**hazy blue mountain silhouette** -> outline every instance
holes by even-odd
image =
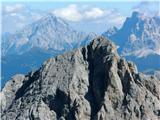
[[[140,71],[144,71],[148,69],[157,70],[159,70],[160,68],[160,46],[159,42],[160,38],[160,20],[159,16],[152,17],[142,16],[144,15],[138,12],[133,12],[131,16],[132,17],[127,17],[122,27],[118,30],[118,29],[114,27],[103,33],[103,37],[104,36],[110,39],[116,43],[119,46],[118,51],[121,55],[126,57],[128,59],[134,61],[137,65]]]

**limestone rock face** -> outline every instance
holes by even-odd
[[[97,37],[89,45],[50,59],[45,62],[40,69],[27,75],[18,75],[8,82],[0,94],[1,102],[1,114],[2,120],[160,120],[160,80],[154,77],[147,76],[141,73],[139,73],[135,64],[131,62],[127,62],[124,58],[120,58],[117,53],[116,46],[111,42],[102,37]]]

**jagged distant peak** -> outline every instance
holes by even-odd
[[[42,17],[43,18],[39,21],[47,21],[45,20],[50,21],[57,22],[63,24],[67,26],[69,25],[66,21],[61,18],[56,16],[52,13],[48,13],[46,16]]]
[[[132,18],[136,18],[140,20],[145,20],[149,19],[158,18],[160,17],[160,13],[158,12],[154,14],[151,15],[146,13],[147,12],[137,11],[133,11],[131,16],[128,18],[134,19]]]
[[[26,26],[28,27],[26,28],[35,26],[40,27],[40,26],[47,27],[48,25],[52,26],[52,25],[56,27],[63,27],[71,29],[73,29],[66,21],[59,17],[57,17],[53,14],[51,13],[49,13],[47,14],[37,21],[33,22],[30,26]]]
[[[114,26],[112,26],[108,29],[107,30],[107,31],[101,35],[109,37],[115,34],[118,30],[118,28]]]
[[[150,16],[145,16],[145,14],[138,11],[134,11],[130,17],[127,17],[122,27],[114,33],[111,28],[111,33],[110,31],[109,33],[110,29],[107,31],[103,33],[103,35],[112,40],[117,44],[120,46],[119,49],[119,53],[124,53],[127,55],[135,55],[143,57],[150,54],[160,54],[159,50],[160,46],[158,40],[159,42],[160,36],[160,18],[157,16],[152,17]],[[138,51],[142,51],[145,50],[145,52],[136,52]],[[140,54],[141,55],[136,55],[138,54],[136,53]],[[144,53],[146,54],[141,54]],[[136,54],[134,54],[135,52]],[[112,34],[113,33],[115,34]]]
[[[25,27],[22,30],[18,31],[5,41],[3,40],[6,43],[2,45],[3,50],[3,54],[11,53],[11,54],[15,53],[18,54],[20,53],[21,54],[28,51],[33,47],[38,47],[47,50],[49,49],[56,50],[60,51],[59,50],[63,51],[75,48],[76,45],[81,45],[81,42],[85,43],[87,43],[83,41],[90,41],[93,36],[95,35],[91,34],[88,34],[84,32],[75,30],[72,26],[69,25],[66,21],[61,18],[57,17],[53,14],[51,13],[49,13],[40,19]]]
[[[131,18],[132,17],[136,18],[135,17],[137,18],[141,16],[143,14],[139,13],[141,12],[136,11],[132,12]]]
[[[115,26],[111,26],[108,30],[109,31],[117,31],[119,29]]]

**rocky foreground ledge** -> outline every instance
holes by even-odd
[[[16,75],[7,83],[0,94],[1,104],[1,114],[2,120],[160,120],[160,81],[156,78],[147,76],[141,73],[138,73],[136,66],[131,62],[127,62],[124,58],[120,58],[117,53],[116,46],[111,41],[107,40],[102,37],[97,37],[89,45],[56,57],[52,58],[45,62],[39,70],[30,73],[26,75]]]

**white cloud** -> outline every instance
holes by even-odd
[[[20,11],[26,7],[22,4],[16,4],[14,5],[6,5],[2,7],[4,8],[2,8],[4,13],[6,14],[11,13],[15,13]]]
[[[101,22],[104,22],[105,19],[107,24],[107,20],[108,21],[111,21],[109,22],[108,23],[116,25],[120,25],[124,21],[125,17],[120,14],[119,13],[119,12],[114,9],[103,9],[98,7],[94,7],[87,5],[77,6],[76,4],[72,4],[68,6],[63,8],[58,8],[54,10],[53,9],[53,14],[54,14],[59,17],[60,17],[69,21],[77,22],[86,21],[97,23],[97,24]]]
[[[64,18],[70,21],[78,21],[82,19],[82,16],[77,7],[77,5],[73,4],[69,5],[68,7],[54,10],[53,12],[56,16]]]
[[[53,10],[53,14],[54,14],[59,17],[63,18],[70,21],[75,21],[73,22],[87,19],[96,19],[102,17],[104,14],[104,10],[101,9],[96,7],[94,8],[89,8],[89,6],[87,5],[81,6],[77,6],[76,4],[72,4],[64,8],[60,8]]]
[[[141,2],[136,6],[133,8],[133,11],[137,11],[141,13],[146,16],[153,16],[157,14],[158,15],[160,11],[159,12],[160,7],[159,9],[160,3],[159,1],[143,1]]]
[[[12,16],[16,16],[18,14],[14,13],[9,14]]]
[[[41,13],[42,14],[39,13],[31,12],[30,15],[34,22],[35,21],[39,19],[43,16],[44,12],[43,14]]]
[[[91,30],[92,26],[98,26],[94,29],[101,30],[102,27],[105,28],[112,26],[118,26],[118,27],[124,22],[125,18],[124,16],[120,14],[118,10],[112,9],[102,8],[95,6],[94,7],[88,4],[86,5],[71,4],[67,6],[60,8],[56,8],[52,11],[48,11],[48,12],[52,12],[54,14],[58,17],[60,17],[66,20],[71,23],[76,24],[83,23],[83,25],[84,25],[88,25],[84,27],[89,27],[88,24],[90,24],[90,28]],[[16,29],[20,29],[26,25],[31,23],[41,18],[45,13],[46,12],[38,10],[34,10],[30,8],[24,4],[13,4],[12,6],[10,5],[3,5],[2,8],[2,23],[9,23],[3,25],[3,32],[8,31],[8,32],[13,31],[13,33]],[[9,26],[13,26],[12,28]],[[82,26],[82,25],[80,26],[81,28]]]
[[[7,4],[3,4],[2,7],[2,21],[3,25],[2,28],[2,32],[11,32],[11,33],[17,30],[22,29],[25,25],[30,24],[30,23],[35,21],[36,20],[40,19],[44,14],[44,13],[34,10],[33,10],[25,5],[26,4],[11,4],[13,5]]]
[[[113,11],[109,14],[107,15],[110,17],[107,17],[108,24],[114,25],[117,26],[121,26],[124,22],[126,18],[126,17],[122,15],[119,13],[117,13],[119,12],[115,10]]]
[[[85,17],[90,19],[91,18],[95,19],[103,16],[104,15],[104,11],[102,9],[98,8],[92,8],[91,10],[85,11],[84,15]]]

